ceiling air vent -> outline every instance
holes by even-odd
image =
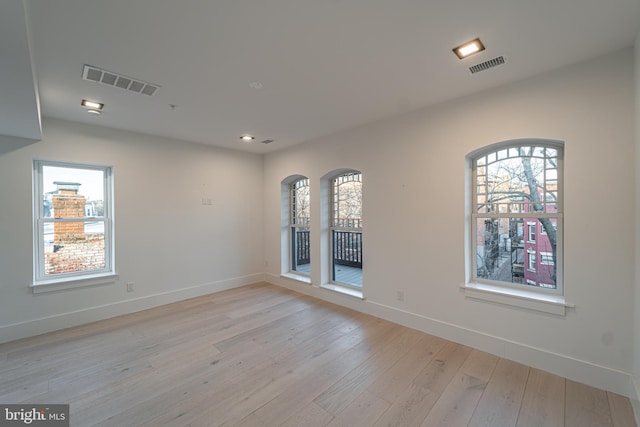
[[[160,86],[142,81],[143,80],[128,77],[88,65],[84,65],[83,74],[83,79],[86,80],[135,92],[151,96],[155,93]]]
[[[272,139],[267,139],[262,141],[261,142],[261,143],[265,144],[269,144],[275,141]]]
[[[473,66],[469,67],[469,71],[473,74],[482,71],[486,70],[505,63],[505,60],[503,56],[499,56]]]

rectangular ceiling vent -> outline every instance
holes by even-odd
[[[499,56],[473,66],[469,67],[469,71],[473,74],[482,71],[486,70],[505,63],[505,60],[503,56]]]
[[[119,88],[146,95],[150,96],[154,94],[161,86],[153,84],[141,80],[128,77],[88,65],[84,65],[83,74],[83,79],[85,80]]]
[[[260,142],[263,144],[269,144],[275,141],[272,139],[266,139]]]

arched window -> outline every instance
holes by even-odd
[[[468,155],[472,172],[470,241],[471,245],[471,281],[496,285],[525,288],[529,290],[562,294],[562,229],[563,211],[562,176],[563,144],[555,141],[539,140],[518,140],[491,145]]]
[[[289,256],[289,270],[299,274],[310,275],[310,190],[309,179],[304,176],[288,184],[288,191],[289,205],[288,214],[289,222],[288,226]]]
[[[330,222],[331,274],[331,281],[358,289],[362,289],[362,270],[363,266],[362,257],[362,174],[357,171],[349,171],[333,178],[330,182],[330,201],[331,211]]]

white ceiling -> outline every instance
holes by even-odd
[[[206,0],[26,0],[36,75],[43,115],[260,153],[276,150],[352,127],[514,81],[632,45],[640,26],[640,0]],[[152,97],[81,80],[84,63],[162,86]],[[461,62],[451,51],[452,47],[479,36],[488,49]],[[506,64],[472,75],[466,68],[499,55],[505,56]],[[79,104],[84,97],[107,104],[101,116],[88,115]],[[238,140],[243,132],[257,136],[251,144]],[[270,145],[258,143],[264,139],[276,140]],[[253,82],[261,82],[261,89],[251,87]]]

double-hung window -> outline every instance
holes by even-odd
[[[331,241],[331,278],[333,282],[360,290],[362,286],[362,269],[363,265],[362,254],[362,176],[360,172],[353,171],[339,175],[331,181],[331,225],[330,229]]]
[[[471,282],[551,293],[562,295],[562,222],[563,218],[562,171],[563,145],[557,142],[536,140],[529,140],[492,145],[471,155],[472,178],[471,213],[471,261]]]
[[[308,178],[301,178],[289,185],[289,202],[290,258],[290,271],[306,275],[310,275],[310,187]]]
[[[34,290],[39,285],[54,284],[107,276],[115,274],[114,265],[112,171],[111,167],[36,160],[34,164],[34,200],[33,204],[34,228]]]

